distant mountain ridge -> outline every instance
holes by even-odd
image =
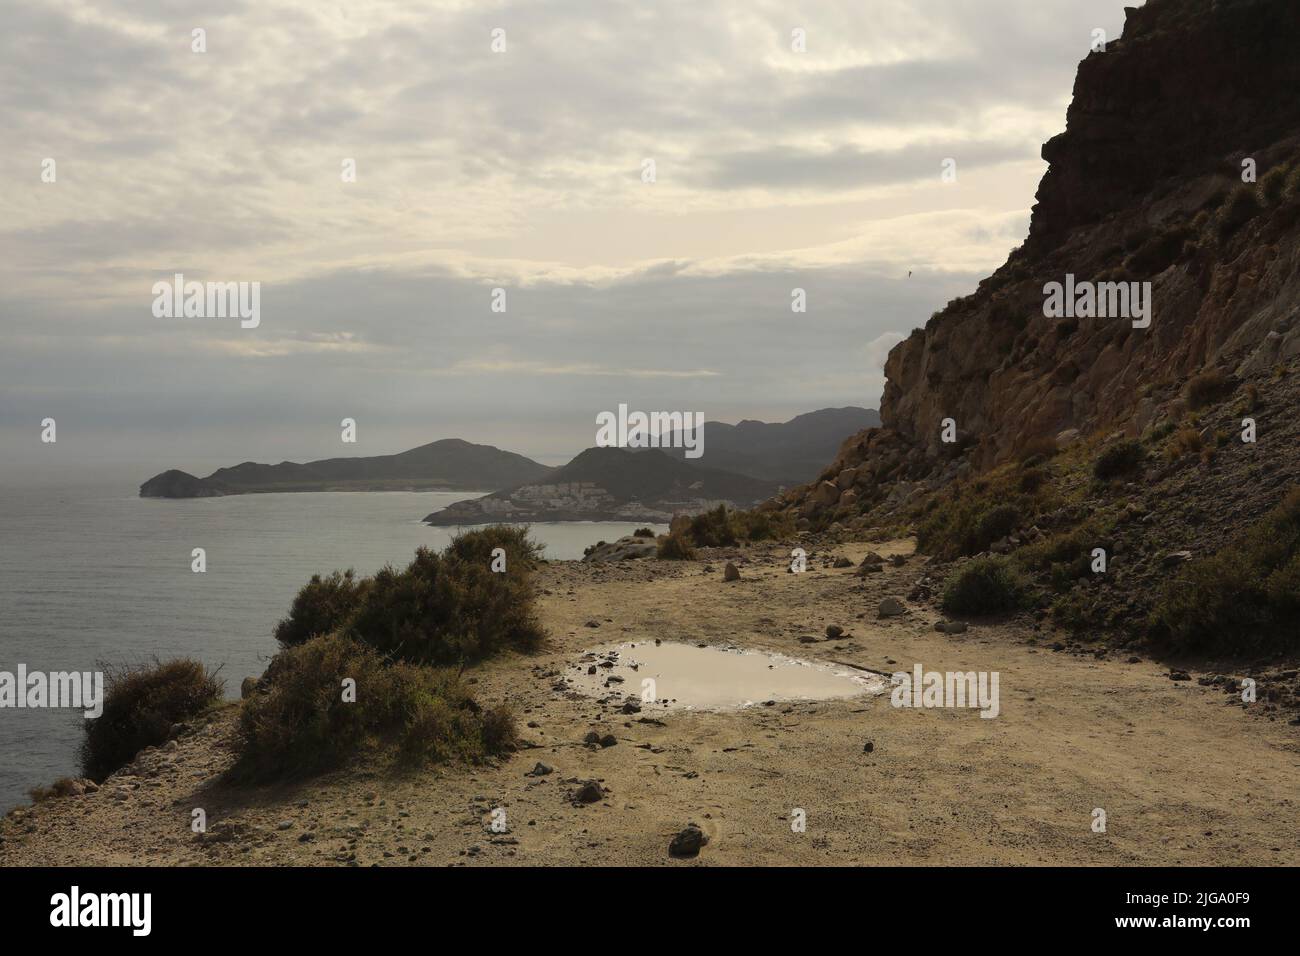
[[[694,466],[726,471],[792,486],[812,481],[836,455],[845,439],[865,429],[880,426],[881,420],[877,410],[853,406],[838,408],[827,408],[799,415],[786,422],[772,423],[744,420],[735,425],[710,421],[703,425],[703,456],[694,459],[686,458],[681,447],[663,448],[665,452]]]
[[[250,462],[219,469],[204,479],[173,469],[155,476],[140,486],[140,497],[186,498],[255,493],[288,492],[408,490],[445,490],[462,491],[505,488],[543,477],[553,469],[525,457],[490,446],[474,444],[458,439],[443,439],[394,455],[326,459],[304,463],[284,462],[275,465]]]
[[[777,489],[776,482],[688,464],[657,449],[636,451],[607,447],[586,449],[566,465],[546,475],[543,480],[530,482],[480,498],[456,503],[423,519],[427,523],[440,526],[508,521],[623,520],[665,522],[678,513],[694,514],[720,504],[745,509],[771,496]]]

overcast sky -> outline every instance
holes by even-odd
[[[878,405],[887,348],[998,265],[1024,236],[1042,164],[1040,144],[1062,129],[1075,71],[1097,27],[1118,35],[1124,0],[946,0],[429,2],[0,0],[0,460],[15,468],[139,461],[145,476],[168,465],[203,474],[224,463],[394,452],[445,436],[487,442],[555,464],[594,442],[596,412],[617,407],[703,412],[708,420],[781,419],[827,405]],[[189,280],[261,282],[261,325],[251,330],[228,318],[155,318],[152,285],[179,272]],[[357,419],[359,443],[341,444],[339,421]],[[44,417],[57,419],[57,445],[39,441]],[[807,313],[791,313],[791,289],[806,289]],[[492,288],[506,289],[506,312],[491,311]],[[957,182],[941,181],[944,159],[956,159]],[[193,52],[195,28],[206,31],[206,53]],[[806,53],[792,50],[793,30],[806,32]],[[343,182],[343,160],[355,160],[356,182]],[[504,30],[505,52],[492,51],[495,29]]]

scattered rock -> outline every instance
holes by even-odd
[[[739,580],[741,576],[738,568],[731,562],[727,562],[724,571],[724,580],[729,582]]]
[[[698,825],[691,823],[672,838],[669,847],[670,855],[676,857],[694,857],[698,855],[702,847],[708,843],[708,837]]]
[[[554,768],[547,764],[539,761],[535,765],[531,773],[532,776],[537,777],[549,775],[554,772]]]
[[[594,780],[588,780],[581,783],[577,790],[573,791],[573,800],[577,803],[588,804],[601,801],[604,797],[604,792],[600,784]]]
[[[903,615],[906,609],[902,603],[895,598],[891,597],[886,597],[879,603],[878,614],[878,618],[889,618]]]
[[[956,621],[939,621],[933,626],[937,632],[949,634],[958,634],[965,633],[969,626],[964,622]]]
[[[844,629],[838,625],[831,624],[826,627],[825,632],[826,637],[831,640],[838,639],[844,635]]]

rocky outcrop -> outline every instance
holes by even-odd
[[[153,477],[141,485],[139,491],[139,497],[176,498],[187,498],[220,496],[232,493],[228,488],[210,479],[203,479],[179,470],[172,469]]]
[[[1007,461],[1036,443],[1121,430],[1134,436],[1181,417],[1188,380],[1212,369],[1225,376],[1262,375],[1300,351],[1300,100],[1293,93],[1300,81],[1300,5],[1282,0],[1153,0],[1141,9],[1129,9],[1123,37],[1085,58],[1079,69],[1065,131],[1042,148],[1050,166],[1040,185],[1028,239],[972,295],[955,300],[889,353],[881,412],[883,427],[850,437],[820,480],[773,503],[807,518],[857,512],[912,493],[908,482],[945,480]],[[1068,277],[1085,282],[1150,283],[1150,322],[1128,315],[1061,317],[1045,313],[1046,285]],[[1242,183],[1243,161],[1254,160],[1258,181]]]

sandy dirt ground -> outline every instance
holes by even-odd
[[[218,779],[229,762],[234,706],[109,779],[97,793],[47,801],[0,823],[0,865],[139,864],[489,865],[1154,864],[1265,865],[1300,863],[1300,728],[1251,713],[1216,688],[1170,679],[1167,668],[1151,661],[1053,650],[1054,637],[1024,627],[974,624],[962,635],[937,633],[935,610],[903,599],[924,571],[908,541],[846,545],[810,553],[807,573],[787,574],[787,553],[774,547],[739,550],[740,581],[726,582],[718,553],[696,562],[552,563],[541,574],[543,618],[553,638],[543,653],[497,659],[472,671],[480,701],[512,701],[528,746],[495,766],[398,773],[376,754],[345,770],[292,786],[236,790]],[[591,646],[655,639],[772,650],[883,671],[998,671],[1001,715],[983,720],[975,710],[894,708],[887,694],[826,702],[780,702],[724,713],[628,713],[555,686]],[[870,549],[909,556],[905,564],[863,578],[827,565],[834,554],[857,561]],[[710,839],[694,859],[671,858],[669,840],[691,821]],[[576,805],[571,794],[589,778],[605,788],[600,802]],[[881,621],[876,610],[885,595],[904,600],[906,614]],[[583,744],[592,730],[618,738],[612,747]],[[190,832],[195,807],[206,812],[207,834]],[[493,809],[502,808],[508,833],[492,832]],[[822,637],[832,623],[852,636],[832,641]],[[1105,833],[1093,830],[1096,808],[1105,811]],[[555,772],[530,775],[539,760]],[[794,832],[799,809],[807,829]]]

